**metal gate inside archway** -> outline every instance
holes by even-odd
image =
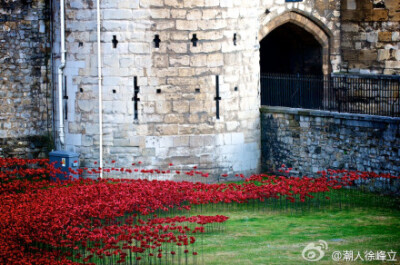
[[[330,34],[324,29],[297,13],[290,12],[280,16],[262,28],[259,35],[260,43],[260,69],[261,105],[313,109],[362,114],[400,117],[400,76],[376,75],[336,74],[330,73],[330,64],[329,60],[330,50]]]
[[[287,23],[278,27],[268,34],[260,43],[260,65],[261,105],[280,106],[317,109],[321,108],[323,103],[324,79],[322,68],[322,47],[312,34],[293,23]]]

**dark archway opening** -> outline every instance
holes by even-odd
[[[315,39],[313,35],[302,28],[292,23],[287,23],[275,29],[260,42],[260,69],[261,73],[279,73],[292,74],[315,75],[322,75],[322,47],[319,42]]]
[[[278,27],[267,35],[260,43],[260,63],[261,105],[314,109],[318,109],[322,107],[323,93],[324,89],[323,68],[323,59],[322,46],[311,33],[293,23],[287,23]]]

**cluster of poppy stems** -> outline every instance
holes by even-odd
[[[163,170],[130,168],[90,169],[69,170],[74,174],[108,172],[114,171],[140,174],[141,178],[121,179],[106,178],[100,179],[81,178],[75,179],[71,177],[63,181],[51,181],[62,172],[60,168],[45,159],[36,159],[0,158],[0,264],[159,264],[164,264],[183,259],[186,265],[189,259],[196,263],[198,236],[210,231],[223,229],[223,223],[228,220],[228,216],[216,215],[211,216],[203,215],[190,216],[190,209],[196,205],[245,204],[254,201],[262,202],[272,199],[286,199],[291,202],[303,202],[307,199],[312,199],[315,195],[350,186],[360,180],[400,178],[386,174],[341,170],[331,170],[319,172],[319,177],[295,177],[285,176],[291,170],[282,164],[281,175],[253,175],[246,178],[241,174],[235,174],[243,182],[206,184],[201,182],[147,180],[145,174],[171,174],[171,169]],[[204,177],[208,178],[209,174],[194,168],[182,173],[176,170],[173,174]],[[228,177],[228,173],[221,176]]]

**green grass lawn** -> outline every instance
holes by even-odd
[[[321,199],[319,202],[313,201],[318,207],[307,202],[303,206],[287,204],[283,201],[264,207],[257,204],[250,207],[239,206],[227,207],[223,210],[219,209],[215,213],[231,217],[224,225],[224,230],[205,234],[200,240],[203,246],[197,246],[198,250],[203,253],[199,258],[199,263],[220,265],[243,264],[400,264],[400,212],[397,208],[398,201],[384,197],[358,193],[344,190],[331,193],[331,201]],[[332,260],[332,252],[337,251],[353,251],[354,259],[359,251],[361,256],[365,260],[365,251],[372,251],[376,253],[376,251],[396,251],[397,262],[367,261],[337,262]],[[318,239],[328,242],[328,248],[323,259],[316,262],[308,262],[302,258],[302,252],[306,245],[312,242],[318,243]],[[212,214],[212,208],[207,214]]]
[[[145,253],[143,261],[131,264],[169,264],[173,265],[200,264],[210,265],[281,264],[400,264],[400,207],[399,198],[376,195],[359,191],[342,189],[319,195],[302,203],[298,201],[291,203],[284,199],[269,199],[264,202],[253,201],[246,204],[228,204],[193,206],[189,212],[182,210],[174,210],[167,212],[158,212],[158,216],[195,215],[226,215],[230,219],[223,224],[212,224],[206,225],[206,234],[196,234],[197,242],[193,245],[188,247],[189,254],[183,255],[183,247],[178,251],[175,245],[163,248],[163,260],[154,257],[150,258]],[[310,243],[318,244],[320,240],[324,240],[329,245],[323,258],[315,262],[306,261],[302,256],[303,249]],[[395,252],[397,261],[365,261],[365,252],[371,251],[376,255],[376,251]],[[349,261],[333,261],[332,252],[340,252],[343,256],[345,251],[352,251],[354,260],[359,252],[364,261]],[[109,265],[103,261],[96,258],[91,261],[96,264]],[[169,253],[173,249],[178,253],[173,256]],[[194,228],[195,224],[186,224]],[[195,250],[199,255],[193,256]]]

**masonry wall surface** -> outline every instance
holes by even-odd
[[[400,1],[396,0],[375,1],[367,0],[344,0],[342,4],[341,18],[342,28],[342,43],[341,47],[342,51],[343,59],[342,71],[346,71],[367,74],[375,74],[400,75]],[[374,5],[382,2],[385,5]]]
[[[340,61],[339,6],[333,1],[306,1],[299,3],[286,3],[282,1],[220,1],[200,0],[190,1],[168,0],[106,0],[101,2],[101,55],[102,61],[104,156],[106,163],[115,159],[123,166],[139,160],[148,166],[161,167],[172,163],[189,167],[196,165],[201,169],[217,174],[238,172],[249,173],[258,172],[260,159],[259,86],[259,50],[260,32],[266,33],[269,21],[275,21],[283,14],[291,16],[288,21],[307,26],[310,31],[320,33],[319,39],[326,45],[326,68],[338,70]],[[98,87],[97,62],[96,10],[95,1],[72,0],[67,2],[66,13],[66,32],[67,62],[65,70],[68,92],[68,118],[66,122],[66,150],[82,153],[82,162],[89,166],[99,159]],[[134,105],[134,77],[138,78],[139,93],[138,116],[136,121]],[[218,74],[220,82],[219,120],[216,114],[216,78]],[[153,40],[157,34],[161,42],[157,49]],[[195,33],[198,41],[195,47],[192,40]],[[113,39],[119,41],[114,49]]]
[[[16,156],[29,157],[46,156],[48,145],[51,141],[49,136],[51,132],[51,91],[49,79],[50,75],[50,69],[49,12],[48,2],[43,0],[23,1],[10,1],[0,0],[0,156]]]
[[[283,164],[293,168],[293,173],[301,175],[311,175],[321,170],[332,169],[345,169],[365,171],[373,171],[377,173],[390,173],[394,175],[400,175],[400,119],[387,117],[351,114],[285,108],[281,107],[261,107],[262,141],[262,167],[266,170],[277,170]]]
[[[258,50],[256,37],[258,29],[250,25],[257,25],[257,16],[252,11],[258,3],[242,1],[221,3],[217,1],[167,1],[101,1],[101,28],[103,84],[103,118],[104,156],[106,163],[116,159],[123,167],[139,160],[148,167],[161,167],[173,163],[178,166],[197,167],[202,170],[216,172],[254,172],[258,170],[260,153],[259,139]],[[90,165],[99,158],[99,145],[97,63],[96,11],[92,1],[76,1],[67,2],[67,65],[65,70],[69,92],[66,149],[81,153],[85,163]],[[133,97],[135,76],[139,87],[138,118],[136,121]],[[216,115],[216,75],[220,79],[220,119]],[[158,49],[153,42],[156,34],[161,41]],[[197,47],[191,41],[194,33],[198,37]],[[113,48],[112,38],[118,39],[117,47]],[[238,37],[236,46],[233,41],[234,32]]]

